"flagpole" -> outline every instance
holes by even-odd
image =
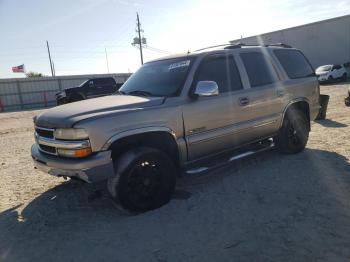
[[[107,70],[109,74],[109,68],[108,57],[106,47],[105,50],[105,54],[106,60]]]

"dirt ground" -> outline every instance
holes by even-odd
[[[343,101],[349,84],[322,86],[321,93],[331,95],[327,119],[313,124],[307,149],[298,155],[282,155],[275,151],[267,152],[204,175],[186,177],[180,180],[173,200],[167,205],[157,210],[134,216],[126,215],[115,208],[101,185],[93,186],[52,177],[33,169],[30,154],[30,147],[33,141],[32,117],[40,111],[31,111],[0,114],[0,261],[204,261],[350,261],[350,165],[348,161],[350,154],[350,108],[345,107]]]

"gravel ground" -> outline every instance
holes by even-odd
[[[33,141],[32,117],[40,111],[31,111],[0,114],[0,261],[192,261],[350,261],[350,166],[348,161],[350,154],[350,108],[345,107],[343,101],[349,84],[322,86],[322,93],[331,95],[327,119],[313,124],[307,149],[298,155],[282,155],[274,151],[264,153],[201,176],[190,176],[180,180],[174,199],[167,205],[157,210],[134,216],[126,215],[114,207],[102,185],[88,185],[49,176],[33,169],[30,154],[30,147]]]

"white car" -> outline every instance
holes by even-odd
[[[325,65],[318,67],[316,70],[316,74],[318,78],[319,82],[331,82],[337,80],[339,80],[346,81],[347,77],[347,73],[345,68],[341,65]]]

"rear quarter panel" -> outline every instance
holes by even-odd
[[[313,121],[316,117],[318,113],[319,109],[319,86],[318,81],[316,77],[309,77],[305,78],[295,79],[290,79],[283,82],[283,87],[285,90],[285,94],[286,94],[283,98],[284,112],[290,104],[300,101],[304,101],[308,102],[310,111],[310,120]]]

